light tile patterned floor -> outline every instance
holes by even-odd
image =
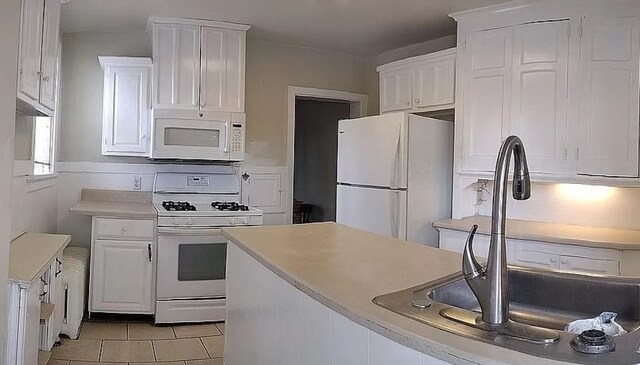
[[[79,339],[74,341],[63,337],[60,346],[54,347],[49,365],[149,365],[153,364],[164,365],[223,365],[225,323],[220,323],[179,325],[171,326],[157,326],[152,323],[142,322],[119,322],[89,321],[83,323]]]

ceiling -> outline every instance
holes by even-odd
[[[69,0],[62,8],[62,27],[64,32],[101,31],[144,31],[148,16],[190,17],[234,22],[252,25],[251,35],[284,43],[338,51],[363,56],[373,56],[389,50],[455,33],[455,22],[448,17],[448,13],[504,2],[504,0]]]

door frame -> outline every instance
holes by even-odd
[[[295,136],[295,105],[296,99],[301,97],[307,99],[322,101],[330,101],[348,103],[350,106],[350,118],[354,118],[363,117],[368,115],[368,96],[365,94],[355,93],[337,90],[322,89],[305,87],[289,86],[287,102],[288,108],[287,147],[287,156],[288,186],[286,190],[287,194],[284,200],[286,207],[285,224],[291,224],[293,220],[294,176],[294,156],[295,150],[294,146]]]

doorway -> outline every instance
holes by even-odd
[[[342,119],[355,118],[366,116],[367,104],[367,95],[339,91],[307,88],[289,87],[289,98],[288,163],[290,192],[287,196],[287,223],[335,221],[338,122]]]
[[[302,223],[335,221],[336,203],[338,124],[339,120],[350,118],[350,104],[345,102],[320,100],[301,98],[296,98],[295,130],[294,145],[294,190],[293,223]]]

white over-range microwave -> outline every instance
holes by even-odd
[[[167,110],[154,110],[152,144],[150,159],[228,161],[244,161],[245,137],[245,115],[236,113],[193,111]]]

